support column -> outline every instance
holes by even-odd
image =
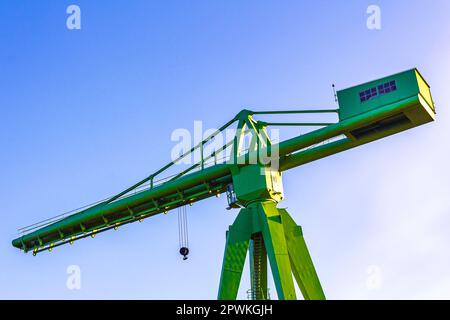
[[[219,300],[235,300],[237,296],[247,253],[251,234],[251,224],[249,224],[250,216],[246,211],[248,211],[242,208],[238,216],[227,232],[227,237],[223,262],[218,297]]]
[[[321,300],[326,299],[303,237],[301,227],[296,224],[285,209],[276,209],[276,202],[270,201],[253,202],[246,208],[240,211],[235,221],[230,227],[228,231],[219,289],[218,299],[235,300],[237,296],[250,240],[252,241],[250,267],[251,265],[251,274],[252,294],[254,299],[267,299],[267,257],[268,257],[279,300],[289,300],[296,299],[296,295],[292,273],[295,278],[305,299]]]
[[[266,202],[262,202],[257,204],[259,219],[262,229],[263,236],[277,292],[278,299],[283,300],[295,300],[296,296],[287,246],[280,214],[279,213],[275,202],[268,201]]]
[[[281,219],[284,229],[289,255],[291,267],[295,278],[306,301],[307,300],[325,300],[325,296],[311,258],[304,239],[301,227],[296,224],[295,222],[285,209],[278,209],[281,215]]]

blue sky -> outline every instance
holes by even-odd
[[[450,54],[450,4],[447,0],[421,1],[110,1],[4,0],[0,2],[0,155],[0,298],[106,299],[110,298],[165,299],[169,298],[214,299],[217,293],[226,229],[238,212],[227,211],[225,198],[211,199],[188,208],[191,255],[189,260],[183,262],[178,254],[178,236],[176,214],[161,215],[136,224],[39,255],[23,254],[10,245],[17,228],[100,199],[122,190],[171,160],[171,133],[178,128],[192,129],[195,120],[202,120],[205,127],[218,127],[243,108],[311,108],[334,107],[331,82],[342,88],[415,67],[419,68],[431,85],[438,113],[436,122],[287,172],[284,176],[286,199],[282,204],[301,225],[327,297],[333,299],[450,298],[450,257],[447,246],[450,241],[450,174],[448,169],[450,128],[449,102]],[[69,4],[79,4],[82,15],[82,30],[68,30],[66,9]],[[381,7],[381,30],[368,30],[366,9],[371,3]],[[68,290],[66,268],[77,264],[81,270],[81,290]],[[374,265],[382,281],[377,288],[367,286]],[[245,299],[248,282],[246,273],[239,296]]]

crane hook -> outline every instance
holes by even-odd
[[[180,246],[179,253],[183,256],[183,260],[187,260],[188,258],[189,251],[188,244],[188,238],[187,217],[187,213],[186,206],[181,206],[183,207],[178,207],[178,220],[179,242],[179,248]]]
[[[189,249],[186,247],[181,247],[179,251],[179,253],[183,256],[183,260],[187,260],[188,259]]]

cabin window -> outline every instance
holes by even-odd
[[[389,93],[394,91],[397,90],[396,81],[394,80],[380,85],[378,87],[378,93],[381,95]]]
[[[359,93],[361,103],[369,100],[372,99],[378,95],[377,90],[375,87],[363,91]]]
[[[361,102],[365,102],[374,98],[397,90],[396,80],[392,80],[394,81],[387,82],[377,86],[377,87],[370,88],[359,93],[360,101]]]

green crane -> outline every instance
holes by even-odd
[[[229,209],[240,209],[237,217],[226,233],[226,242],[218,295],[218,299],[236,299],[246,257],[249,251],[251,274],[251,298],[256,299],[267,299],[267,260],[270,265],[277,293],[279,299],[296,299],[294,284],[295,279],[305,299],[326,299],[304,239],[301,227],[297,225],[288,212],[277,205],[283,198],[282,173],[299,166],[435,120],[435,109],[429,86],[416,68],[336,92],[339,109],[275,111],[257,111],[243,110],[218,130],[176,159],[126,190],[112,197],[53,220],[22,229],[23,234],[11,243],[25,252],[31,251],[35,254],[90,236],[162,213],[215,196],[226,193]],[[257,117],[275,114],[301,115],[307,113],[336,113],[340,120],[335,123],[285,122],[277,123],[260,121]],[[276,143],[270,140],[267,128],[272,126],[319,126],[319,129]],[[200,154],[200,160],[172,176],[160,179],[181,160],[194,153]],[[233,138],[209,152],[205,152],[213,140],[233,126],[236,130]]]

